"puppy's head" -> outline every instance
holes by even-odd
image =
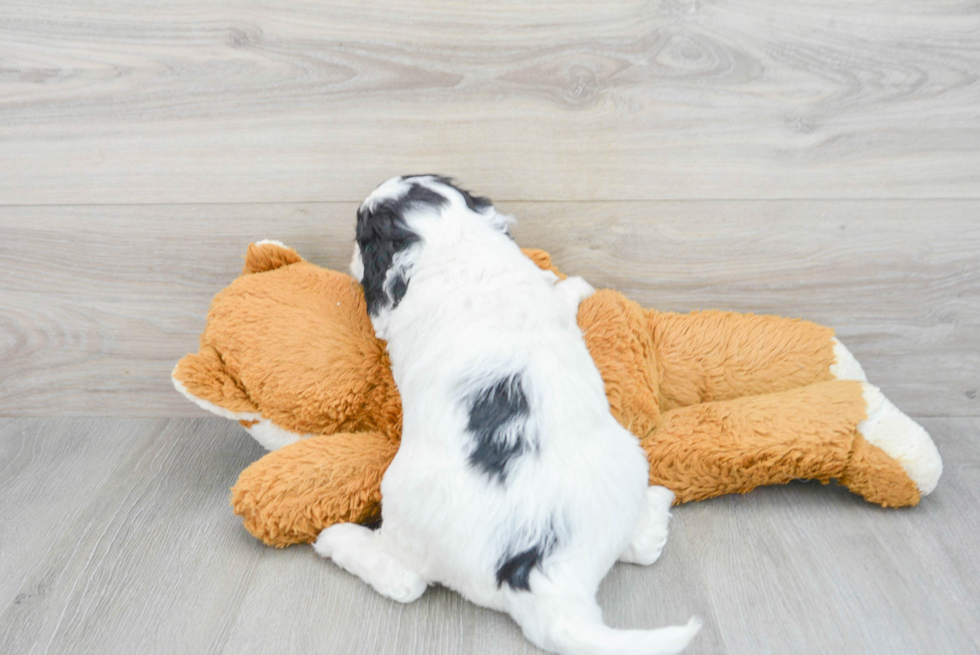
[[[476,196],[454,185],[450,178],[434,175],[411,175],[391,178],[379,186],[361,205],[357,212],[356,243],[350,268],[352,275],[362,283],[369,314],[374,318],[383,311],[397,307],[407,291],[410,281],[413,253],[423,240],[418,219],[448,220],[454,216],[459,218],[477,216],[509,236],[508,227],[510,219],[497,213],[488,199]]]

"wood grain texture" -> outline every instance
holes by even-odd
[[[711,308],[802,317],[835,327],[870,375],[903,410],[914,415],[979,416],[980,347],[980,201],[719,201],[711,202],[549,203],[500,203],[500,208],[521,218],[515,233],[520,244],[549,249],[565,272],[582,275],[598,287],[613,287],[645,306],[678,311]],[[179,357],[195,350],[211,297],[238,275],[246,245],[253,240],[278,237],[313,262],[336,269],[347,269],[352,243],[354,203],[327,204],[68,207],[0,207],[0,267],[6,272],[0,290],[0,416],[200,416],[204,414],[172,389],[168,376]]]
[[[228,506],[229,488],[240,470],[262,450],[233,426],[209,419],[201,421],[7,420],[0,423],[0,463],[17,473],[15,480],[4,483],[0,596],[0,653],[70,653],[214,652],[224,643],[243,594],[264,552],[242,529]]]
[[[811,0],[802,2],[667,0],[460,3],[428,0],[353,2],[202,3],[180,0],[147,8],[118,0],[4,2],[0,10],[0,144],[0,202],[12,204],[243,202],[361,200],[377,182],[393,174],[427,170],[457,174],[498,200],[604,200],[694,198],[976,198],[980,189],[980,15],[976,2],[961,0],[876,1]]]
[[[238,426],[222,420],[0,419],[0,469],[3,473],[0,532],[0,653],[275,653],[285,655],[324,652],[357,655],[504,655],[538,654],[506,616],[474,606],[446,589],[432,588],[417,602],[405,605],[386,600],[303,545],[274,551],[248,536],[227,505],[228,489],[241,469],[262,451]],[[882,510],[834,485],[800,483],[675,507],[668,545],[660,561],[651,567],[617,565],[599,588],[606,621],[617,627],[656,627],[699,614],[706,625],[688,652],[692,655],[754,655],[760,653],[960,654],[977,652],[980,572],[974,545],[980,537],[980,453],[977,418],[924,419],[948,465],[938,489],[915,509]]]

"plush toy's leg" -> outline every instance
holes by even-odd
[[[894,507],[918,504],[920,494],[930,492],[942,467],[934,446],[924,447],[921,429],[909,419],[894,416],[891,403],[874,405],[870,385],[855,381],[833,380],[782,392],[677,408],[664,414],[659,428],[641,440],[651,460],[650,482],[674,489],[679,503],[733,493],[744,493],[758,486],[786,483],[794,479],[813,479],[826,482],[834,478],[872,503]],[[929,473],[920,475],[915,468],[920,466]]]
[[[832,370],[841,352],[851,355],[833,337],[833,330],[807,321],[772,316],[716,311],[705,311],[682,314],[646,310],[646,318],[655,346],[659,379],[660,409],[664,411],[688,405],[784,391],[836,378]],[[842,367],[850,372],[854,367]]]
[[[418,599],[426,589],[427,583],[423,578],[400,562],[384,545],[380,533],[354,523],[344,523],[331,526],[322,531],[314,544],[314,550],[323,557],[331,558],[338,566],[359,577],[381,594],[396,601],[407,603]]]
[[[668,534],[669,510],[675,498],[675,494],[664,486],[650,486],[647,490],[644,506],[639,517],[632,540],[627,548],[620,557],[620,561],[644,565],[653,564],[659,557],[666,543]]]
[[[659,314],[654,324],[660,327],[658,345],[664,360],[664,381],[661,387],[662,396],[669,397],[672,391],[680,390],[679,398],[695,392],[709,400],[731,399],[746,390],[758,393],[789,389],[810,378],[817,380],[835,379],[868,382],[865,372],[853,354],[826,328],[803,321],[767,316],[744,315],[719,312],[700,312],[684,316]],[[862,388],[868,419],[858,426],[859,433],[870,444],[878,447],[900,464],[923,495],[934,491],[942,470],[941,459],[932,440],[926,431],[886,399],[876,387],[866,384]],[[697,354],[693,363],[685,359],[691,354],[678,346],[677,330],[690,327],[695,323],[698,329],[693,338],[707,339],[708,348]],[[760,347],[744,348],[747,334],[761,336]],[[678,362],[697,373],[684,378],[676,368]],[[791,371],[794,360],[799,362],[798,371]]]
[[[314,541],[323,529],[333,524],[347,522],[366,523],[380,516],[380,480],[399,447],[379,433],[364,432],[312,437],[265,455],[243,471],[232,491],[232,503],[235,513],[243,517],[246,529],[266,544],[278,547]]]

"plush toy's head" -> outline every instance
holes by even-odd
[[[197,354],[188,355],[179,362],[173,373],[174,385],[192,401],[214,413],[238,420],[269,450],[297,441],[298,436],[342,432],[376,431],[397,442],[401,429],[401,408],[383,341],[376,340],[367,314],[360,285],[348,275],[309,264],[294,251],[276,242],[260,242],[249,246],[242,276],[214,298]]]

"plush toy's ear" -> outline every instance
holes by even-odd
[[[203,345],[197,354],[188,354],[178,362],[172,373],[172,378],[175,388],[195,404],[215,414],[235,420],[258,420],[261,416],[258,408],[229,373],[215,349],[207,345]]]
[[[271,240],[266,240],[249,244],[242,273],[245,274],[263,272],[276,269],[287,265],[304,261],[302,257],[294,250],[277,241]]]
[[[544,270],[549,270],[555,273],[560,279],[564,279],[568,276],[561,272],[553,263],[549,253],[543,250],[526,248],[521,251],[528,257],[540,268]]]

